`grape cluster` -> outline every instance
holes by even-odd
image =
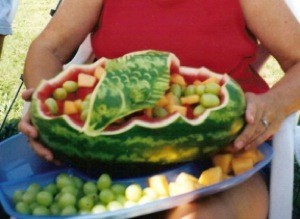
[[[42,187],[39,183],[32,183],[24,190],[19,189],[14,192],[13,197],[13,201],[15,205],[15,210],[19,213],[23,214],[40,215],[38,216],[46,215],[61,216],[81,214],[93,214],[116,210],[133,206],[155,200],[159,198],[155,191],[149,187],[143,188],[138,184],[134,184],[126,185],[118,183],[113,183],[111,177],[107,174],[101,174],[97,180],[85,180],[77,176],[65,173],[61,173],[56,176],[54,181]]]

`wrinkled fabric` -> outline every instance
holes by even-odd
[[[7,35],[12,34],[12,27],[11,25],[12,21],[10,17],[10,13],[12,9],[12,0],[0,0],[0,35]]]

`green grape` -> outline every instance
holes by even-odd
[[[30,204],[34,202],[35,202],[36,194],[38,194],[34,191],[25,191],[23,195],[22,196],[22,201],[28,204]]]
[[[83,122],[86,121],[88,114],[88,110],[83,110],[80,115],[81,122],[82,120]]]
[[[109,211],[113,211],[118,210],[123,208],[123,205],[117,201],[110,201],[112,202],[108,203],[107,208]]]
[[[51,183],[49,184],[44,187],[44,190],[49,192],[53,195],[57,194],[58,190],[58,189],[55,183]]]
[[[36,197],[36,201],[39,205],[46,206],[46,207],[50,206],[53,200],[53,196],[50,192],[46,191],[41,191],[37,193]]]
[[[22,202],[19,202],[16,204],[15,209],[18,213],[25,214],[31,214],[31,210],[28,204],[24,202],[20,201]]]
[[[195,94],[195,85],[189,85],[185,88],[184,93],[185,94],[183,95],[188,96]]]
[[[87,94],[84,100],[85,101],[90,101],[91,97],[92,94],[88,94],[88,96]]]
[[[65,208],[67,206],[74,206],[76,203],[76,196],[70,193],[62,193],[58,199],[58,204],[60,207],[61,208]]]
[[[129,200],[136,202],[142,197],[142,189],[140,185],[138,184],[132,184],[128,186],[125,191],[125,197]]]
[[[53,95],[54,99],[58,100],[62,100],[66,99],[67,95],[67,91],[63,88],[58,88],[54,90]]]
[[[107,204],[115,199],[114,193],[111,190],[106,188],[106,189],[101,190],[100,195],[99,193],[99,198],[102,203]]]
[[[70,176],[66,174],[62,173],[63,174],[59,174],[56,178],[56,184],[58,189],[62,189],[65,186],[69,185],[74,186],[75,184],[71,177],[72,176]]]
[[[68,185],[64,186],[61,190],[61,193],[70,193],[77,197],[79,193],[79,190],[74,186],[76,185]]]
[[[205,85],[201,84],[197,85],[196,85],[195,89],[195,93],[200,96],[205,92]]]
[[[16,203],[22,201],[22,197],[24,193],[24,190],[19,189],[17,190],[13,193],[13,202]]]
[[[164,108],[163,107],[155,106],[153,109],[153,117],[156,118],[163,118],[167,116],[168,115],[168,111]]]
[[[56,100],[52,98],[48,98],[45,100],[45,104],[47,108],[50,112],[52,115],[56,115],[58,112],[58,106]]]
[[[79,209],[84,210],[90,211],[94,205],[94,203],[93,199],[89,196],[85,196],[81,198],[80,198],[78,202],[78,207]]]
[[[170,89],[173,94],[179,98],[181,97],[182,93],[182,89],[180,85],[178,84],[172,84]]]
[[[77,214],[77,209],[73,206],[67,206],[61,210],[60,215],[62,216],[73,215]]]
[[[82,188],[82,187],[84,183],[84,181],[80,178],[76,176],[72,176],[71,178],[72,178],[74,182],[76,187],[78,188]]]
[[[49,209],[51,213],[51,215],[60,215],[61,211],[60,207],[59,207],[58,203],[52,203],[50,207],[49,208]]]
[[[82,102],[82,111],[88,111],[90,103],[89,101],[85,100]]]
[[[124,204],[127,200],[125,196],[126,195],[116,195],[116,196],[115,200],[122,204],[123,206]]]
[[[220,101],[219,97],[214,94],[208,93],[203,94],[200,98],[200,101],[201,105],[205,107],[205,108],[209,108],[218,106],[220,105]]]
[[[141,204],[143,204],[151,202],[156,200],[157,199],[149,196],[143,196],[139,199],[138,203]]]
[[[205,86],[205,93],[211,93],[217,95],[218,95],[221,89],[221,86],[219,84],[212,82],[211,83],[207,83]]]
[[[97,188],[100,190],[105,189],[110,187],[112,183],[111,177],[107,174],[103,173],[105,174],[101,174],[98,179],[97,182]]]
[[[105,206],[101,204],[98,204],[94,206],[91,211],[92,213],[97,214],[106,212],[107,210]]]
[[[62,86],[66,91],[67,93],[71,93],[77,91],[78,87],[78,83],[74,81],[68,81],[64,82]]]
[[[156,199],[158,198],[158,194],[157,193],[154,189],[150,187],[147,187],[143,189],[143,196],[148,196],[153,198]]]
[[[37,206],[37,207],[33,209],[32,214],[38,216],[46,216],[51,214],[50,210],[48,209],[44,206]]]
[[[205,107],[201,106],[203,105],[199,105],[195,107],[193,111],[193,115],[196,117],[200,115],[205,111]]]
[[[29,205],[29,206],[31,210],[32,210],[38,206],[40,205],[36,202],[34,202]]]
[[[124,207],[127,208],[132,207],[137,205],[139,203],[129,200],[128,200],[124,203]]]
[[[38,183],[34,183],[30,184],[27,188],[26,191],[31,192],[37,193],[37,192],[41,191],[42,188],[41,187]]]
[[[86,195],[90,194],[94,194],[98,192],[97,186],[96,183],[95,183],[91,181],[87,181],[89,182],[84,183],[83,188],[83,193]]]
[[[125,185],[121,184],[113,184],[111,187],[111,189],[115,195],[124,195],[125,193],[126,188]]]

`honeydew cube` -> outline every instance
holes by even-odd
[[[239,175],[246,172],[247,171],[253,168],[254,164],[253,160],[254,159],[250,158],[237,157],[232,159],[232,165],[233,171],[235,175]]]
[[[148,186],[154,190],[159,196],[169,196],[169,184],[168,180],[165,175],[161,174],[157,175],[155,175],[148,178]]]
[[[220,166],[222,170],[222,172],[226,174],[230,172],[232,169],[232,165],[231,163],[233,158],[233,154],[227,153],[225,154],[219,154],[215,155],[212,159],[212,163],[213,161],[214,166]]]
[[[81,72],[78,76],[78,87],[82,87],[89,88],[93,87],[97,79],[94,76],[82,73]]]
[[[179,74],[172,74],[170,80],[172,83],[178,84],[182,86],[186,86],[186,82],[183,76]]]
[[[99,81],[105,74],[105,69],[103,67],[99,66],[97,67],[96,68],[94,74],[94,75]]]
[[[183,172],[182,172],[176,177],[175,182],[177,183],[181,183],[186,181],[190,181],[198,183],[198,179],[194,176],[190,174]]]
[[[196,95],[185,96],[187,97],[182,97],[180,98],[181,102],[183,105],[186,104],[190,105],[195,104],[200,102],[200,98],[199,95],[198,95],[194,94]]]
[[[77,107],[75,102],[73,101],[68,101],[68,100],[64,102],[63,109],[63,113],[67,115],[75,114],[79,113],[78,107]]]
[[[182,116],[186,116],[187,114],[187,107],[183,106],[175,105],[169,105],[166,107],[168,112],[170,113],[179,112]]]
[[[223,178],[223,173],[221,167],[217,166],[218,167],[212,167],[208,169],[203,171],[200,176],[199,179],[199,183],[204,186],[208,186],[221,182]]]

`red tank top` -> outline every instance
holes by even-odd
[[[92,36],[92,43],[93,49],[97,57],[115,58],[134,51],[152,49],[172,52],[179,58],[183,66],[199,67],[204,66],[216,72],[229,74],[241,85],[244,90],[259,93],[264,92],[269,88],[264,80],[248,66],[255,60],[257,45],[254,39],[250,37],[247,31],[240,6],[239,0],[129,0],[106,0],[103,9],[99,23],[99,27]]]

